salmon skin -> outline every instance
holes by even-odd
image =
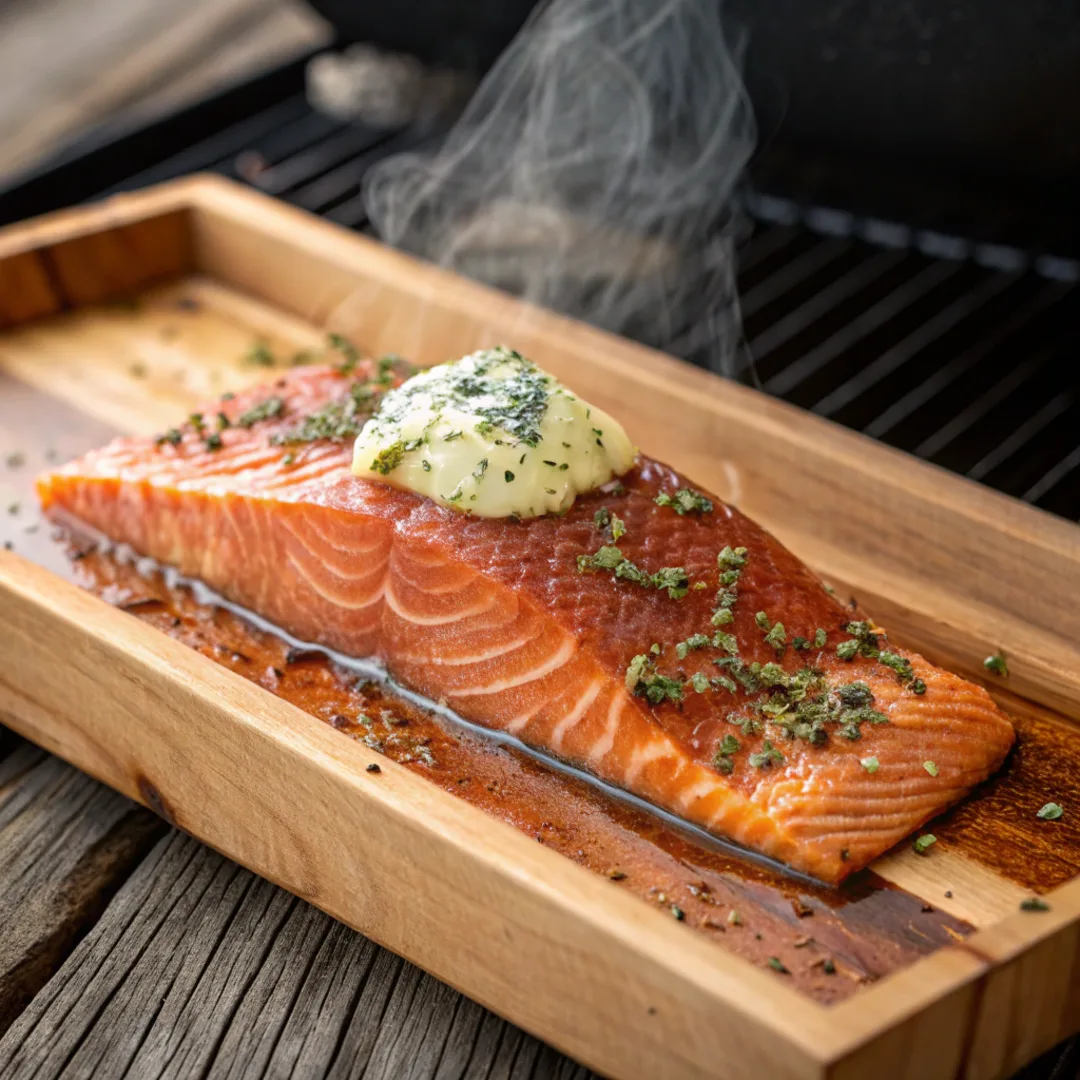
[[[449,706],[469,721],[506,732],[727,839],[833,884],[867,864],[1000,768],[1014,738],[1013,727],[983,689],[889,644],[884,632],[837,601],[810,570],[754,522],[661,464],[642,457],[621,482],[578,499],[566,515],[514,520],[469,517],[402,490],[352,476],[352,437],[397,372],[364,361],[347,372],[329,367],[296,368],[271,385],[222,400],[159,439],[123,438],[39,478],[39,494],[47,514],[74,519],[205,584],[299,637],[357,657],[378,657],[400,683]]]

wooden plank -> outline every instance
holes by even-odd
[[[999,961],[963,948],[945,949],[833,1011],[810,1007],[782,984],[678,936],[679,929],[594,888],[576,869],[521,844],[389,768],[377,786],[363,776],[364,752],[328,742],[292,712],[237,685],[10,558],[0,561],[0,587],[16,618],[0,631],[27,661],[0,688],[22,730],[178,817],[184,825],[471,992],[615,1075],[664,1070],[681,1075],[708,1075],[733,1045],[741,1052],[727,1063],[732,1075],[857,1075],[890,1047],[917,1047],[882,1077],[949,1077],[979,1031],[978,994]],[[200,181],[109,204],[98,218],[85,211],[0,237],[0,257],[190,207],[192,257],[201,270],[302,322],[341,330],[375,353],[394,348],[428,362],[500,339],[510,340],[627,422],[641,441],[771,526],[814,564],[881,599],[908,640],[954,651],[971,667],[1002,642],[1011,654],[1014,690],[1078,712],[1080,616],[1067,600],[1080,563],[1076,529],[759,396],[607,335],[558,319],[216,182]],[[237,778],[268,775],[287,783],[301,831],[265,790]],[[412,923],[387,909],[380,891],[385,882],[412,902]],[[405,844],[414,845],[416,862],[443,883],[436,902],[429,882],[396,856]],[[64,658],[70,679],[43,691],[41,676]],[[1018,954],[1046,939],[1030,922],[1019,928]],[[1001,894],[978,917],[989,924],[1013,897]],[[1079,912],[1067,905],[1057,930],[1064,944]],[[123,688],[127,723],[103,708]],[[518,962],[533,975],[528,990],[506,974]],[[513,949],[491,917],[511,918]],[[1009,997],[1022,1020],[1035,1002]],[[455,948],[432,938],[436,926],[451,935]],[[988,1070],[1005,1068],[988,1047]]]
[[[365,1077],[369,1080],[453,1080],[472,1076],[586,1079],[591,1074],[454,991],[289,894],[243,870],[175,830],[165,837],[118,893],[102,917],[0,1043],[0,1073],[7,1078],[123,1075],[144,1080],[202,1076],[217,1080],[247,1080],[277,1076]]]
[[[103,910],[111,895],[165,827],[145,810],[26,742],[5,756],[0,741],[0,928],[0,1033],[7,1029]]]

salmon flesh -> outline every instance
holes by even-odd
[[[293,369],[271,385],[221,400],[159,439],[122,438],[40,478],[39,495],[49,515],[83,524],[197,580],[298,637],[356,657],[377,657],[401,684],[449,706],[467,720],[514,736],[723,838],[833,884],[870,862],[999,769],[1014,739],[1012,726],[984,689],[891,645],[881,629],[842,605],[806,566],[754,522],[660,463],[642,457],[618,485],[578,498],[567,514],[519,521],[472,517],[350,472],[352,440],[397,373],[363,362],[349,371],[324,366]]]

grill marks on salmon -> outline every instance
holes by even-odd
[[[927,688],[920,696],[901,684],[895,671],[867,656],[842,661],[835,651],[852,616],[792,554],[745,516],[715,499],[712,513],[679,515],[653,500],[688,483],[666,466],[644,459],[623,480],[623,492],[582,496],[566,515],[518,522],[465,517],[412,494],[351,476],[351,441],[280,445],[276,440],[314,410],[345,395],[350,380],[330,368],[293,370],[271,388],[251,391],[222,406],[233,420],[272,393],[285,402],[281,414],[249,428],[228,427],[217,451],[190,430],[177,446],[124,438],[40,478],[39,493],[48,513],[77,520],[209,586],[295,635],[351,655],[379,657],[402,684],[448,705],[472,722],[510,733],[703,828],[828,882],[838,882],[894,845],[999,768],[1013,741],[1012,726],[983,689],[899,649]],[[677,659],[673,645],[696,633],[709,633],[718,582],[717,553],[726,546],[749,549],[730,626],[744,662],[778,662],[789,674],[809,664],[835,685],[860,680],[889,722],[863,725],[857,740],[831,733],[824,746],[787,738],[773,726],[746,737],[731,721],[746,718],[752,694],[715,689],[696,694],[687,683],[694,675],[716,676],[722,651],[709,646]],[[607,543],[593,521],[602,506],[626,522],[619,549],[646,572],[677,565],[708,586],[677,599],[604,572],[580,572],[576,558]],[[626,666],[655,642],[663,647],[656,669],[686,684],[683,700],[653,704],[625,687]],[[777,655],[753,617],[758,610],[785,624],[788,640],[826,630],[826,647]],[[716,768],[715,752],[725,733],[740,739],[730,775]],[[749,759],[768,738],[784,757],[756,768]],[[871,755],[879,762],[872,774],[860,762]]]

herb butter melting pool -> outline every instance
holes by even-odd
[[[568,510],[577,496],[597,489],[631,468],[636,452],[624,429],[608,414],[588,404],[520,354],[503,347],[481,351],[419,373],[385,396],[378,411],[364,426],[355,443],[352,473],[415,492],[451,508],[487,518],[532,517]]]

